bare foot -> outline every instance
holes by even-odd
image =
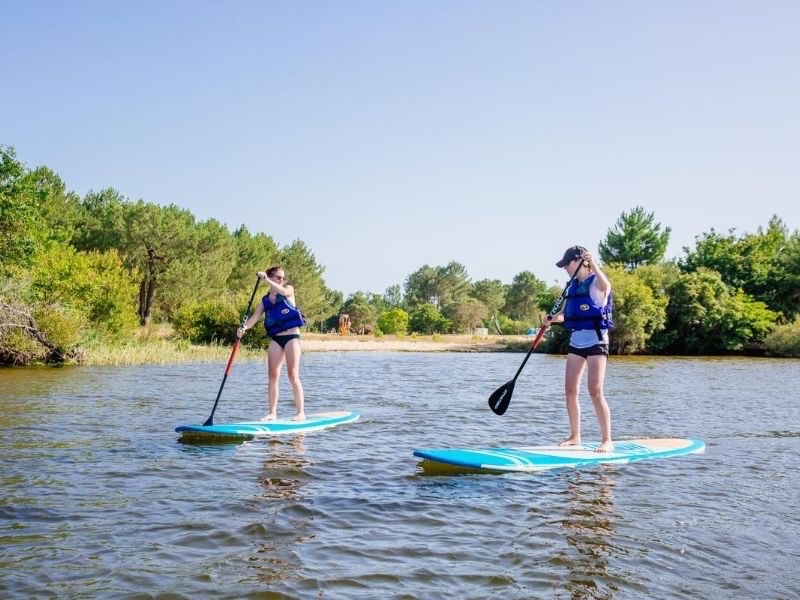
[[[270,413],[260,419],[260,421],[269,421],[276,420],[277,417],[275,413]]]
[[[292,421],[304,421],[306,418],[305,414],[306,413],[302,412],[301,413],[297,413],[293,418],[292,416]]]
[[[564,446],[581,445],[581,438],[578,436],[572,436],[562,441],[557,444],[559,446]]]
[[[614,448],[613,444],[611,440],[607,440],[602,442],[595,451],[597,453],[604,453],[613,452]]]

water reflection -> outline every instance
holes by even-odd
[[[288,500],[298,498],[300,491],[307,481],[307,476],[305,469],[312,463],[303,456],[305,450],[304,435],[300,434],[290,439],[282,438],[271,438],[266,445],[266,457],[263,463],[263,468],[257,479],[259,486],[264,492],[256,497],[261,500],[275,500],[279,499]]]
[[[568,547],[557,554],[555,560],[563,564],[569,573],[565,588],[573,599],[610,599],[621,590],[614,582],[615,577],[609,574],[609,560],[616,550],[612,542],[616,532],[616,518],[613,501],[615,482],[613,470],[608,469],[587,471],[575,470],[564,477],[566,505],[563,517],[557,523],[563,529]]]
[[[260,515],[254,531],[255,543],[249,562],[250,571],[247,577],[263,584],[285,583],[295,577],[300,566],[297,562],[298,546],[313,538],[308,529],[314,515],[305,508],[309,499],[301,492],[311,478],[306,469],[312,464],[304,455],[306,450],[304,436],[300,434],[289,438],[271,438],[264,446],[265,455],[262,468],[257,477],[257,492],[254,498],[254,507]]]

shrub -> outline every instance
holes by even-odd
[[[766,338],[764,342],[764,347],[767,354],[771,356],[780,357],[789,357],[800,358],[800,316],[794,322],[787,324],[777,326]]]
[[[234,305],[229,299],[217,300],[192,301],[185,304],[176,312],[173,324],[177,334],[188,339],[194,343],[213,343],[218,342],[233,343],[240,318]]]
[[[83,327],[91,327],[104,336],[121,338],[130,335],[137,327],[135,301],[138,288],[117,252],[113,250],[105,253],[93,252],[78,252],[67,246],[54,244],[37,256],[30,272],[29,300],[35,305],[47,306],[57,304],[79,316]]]
[[[223,298],[214,300],[194,301],[185,304],[176,312],[173,324],[175,331],[179,336],[189,339],[192,343],[203,344],[209,344],[218,343],[231,344],[235,341],[236,330],[241,322],[241,309],[232,298]],[[246,335],[243,341],[246,345],[256,347],[266,347],[269,341],[263,327],[256,324]]]
[[[399,334],[406,334],[409,323],[409,315],[405,310],[398,308],[394,308],[382,313],[378,319],[377,326],[379,331],[386,335]]]

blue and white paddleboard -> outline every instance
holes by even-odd
[[[614,451],[607,453],[595,453],[599,443],[586,443],[574,446],[542,446],[507,448],[485,448],[469,449],[465,448],[419,449],[414,451],[414,455],[423,459],[421,466],[426,473],[479,472],[534,472],[559,468],[572,468],[604,464],[615,464],[655,458],[663,458],[705,452],[705,443],[699,439],[635,439],[614,441]]]
[[[358,420],[360,415],[356,412],[344,411],[309,414],[304,421],[294,421],[290,419],[283,419],[267,421],[243,422],[205,426],[206,425],[179,425],[174,429],[184,438],[199,439],[250,439],[261,436],[310,432]]]

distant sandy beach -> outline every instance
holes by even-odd
[[[531,339],[527,336],[490,336],[482,337],[466,335],[406,336],[387,336],[377,337],[370,335],[360,336],[356,335],[342,336],[335,334],[316,334],[303,332],[302,337],[303,352],[332,351],[391,351],[414,352],[492,352],[513,350],[521,348]]]

